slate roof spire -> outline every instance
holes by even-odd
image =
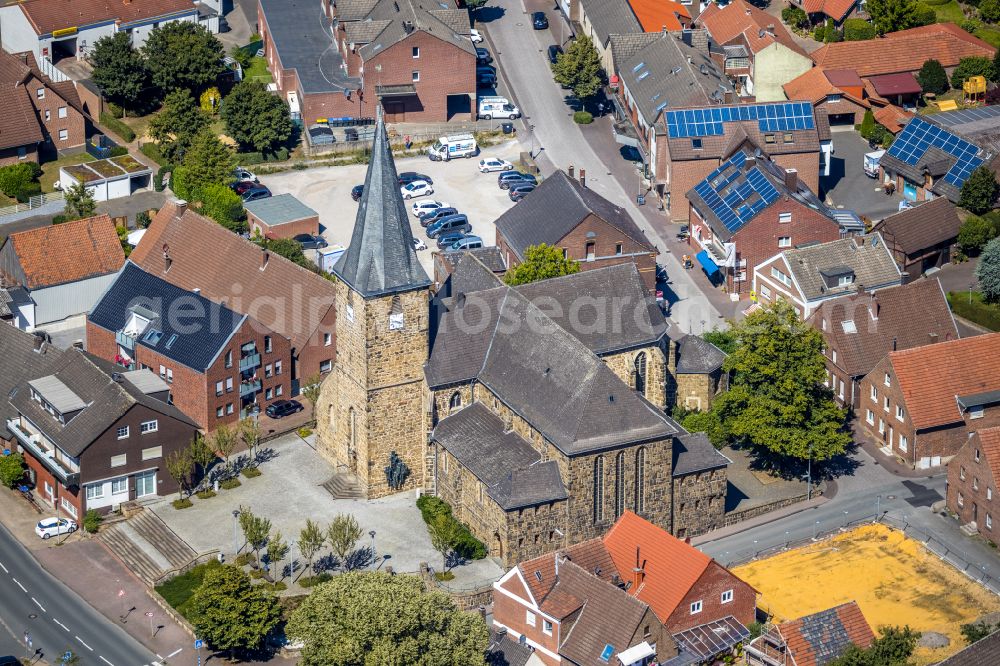
[[[406,209],[399,189],[398,178],[385,127],[382,110],[379,105],[371,157],[350,245],[333,267],[333,273],[365,298],[392,294],[427,287],[432,282],[417,259]]]

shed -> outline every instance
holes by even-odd
[[[286,193],[246,203],[245,207],[251,234],[258,233],[267,238],[291,238],[300,234],[318,235],[319,231],[318,213],[304,204],[292,195]]]
[[[83,182],[97,202],[126,197],[139,190],[149,189],[152,170],[128,155],[124,155],[60,168],[58,184],[62,191]]]

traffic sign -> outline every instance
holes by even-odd
[[[199,639],[196,639],[194,645],[195,649],[201,649],[203,646],[203,640]]]

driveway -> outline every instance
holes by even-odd
[[[872,150],[867,142],[851,129],[844,128],[834,131],[832,135],[834,151],[831,164],[831,176],[820,178],[820,194],[829,206],[853,210],[860,216],[866,217],[874,223],[898,211],[898,206],[902,198],[899,194],[886,195],[877,179],[870,178],[864,172],[864,155]]]

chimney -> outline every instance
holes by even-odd
[[[33,340],[33,345],[34,351],[39,352],[42,350],[43,345],[45,341],[43,335],[35,334]]]
[[[559,567],[560,553],[557,551],[554,556],[554,573],[557,584],[558,583],[559,577]]]
[[[727,104],[732,104],[735,100],[735,96],[733,91],[724,91],[724,102]]]
[[[929,343],[932,344],[936,343],[938,340],[938,334],[935,332],[930,332],[929,335]]]
[[[661,33],[664,35],[666,35],[668,31],[666,25],[662,25],[661,29]]]
[[[575,167],[571,164],[568,169],[568,175],[570,179],[574,179]]]
[[[269,261],[269,251],[263,248],[261,256],[261,261],[260,270],[264,270],[267,266]]]
[[[638,545],[636,547],[636,565],[633,569],[633,578],[631,587],[638,595],[638,590],[644,579],[644,567],[640,563],[640,549]]]
[[[708,36],[705,29],[695,29],[689,31],[690,37],[690,46],[702,52],[708,52]]]
[[[169,248],[168,244],[164,243],[162,247],[163,256],[164,260],[164,272],[168,272],[172,264],[172,259],[169,254]]]
[[[581,186],[585,188],[586,186],[586,170],[581,168],[580,171],[580,176],[579,178]]]
[[[748,6],[745,10],[745,14],[748,16],[752,15],[750,14],[752,13],[750,8]]]
[[[897,338],[894,336],[892,340],[892,350],[893,352],[897,351]]]
[[[768,24],[766,28],[767,32],[772,36],[774,36],[775,27],[774,24]]]
[[[123,4],[126,5],[126,6],[131,4],[131,0],[123,0]]]
[[[880,310],[880,305],[874,293],[872,292],[869,305],[869,310],[871,318],[875,321],[877,321],[879,316]]]
[[[191,290],[194,294],[199,295],[201,294],[201,288],[195,288]]]
[[[797,192],[798,186],[797,170],[793,168],[789,168],[785,170],[785,187],[791,192]]]
[[[188,203],[186,200],[180,199],[176,199],[173,201],[176,211],[176,217],[183,215],[186,210]]]

